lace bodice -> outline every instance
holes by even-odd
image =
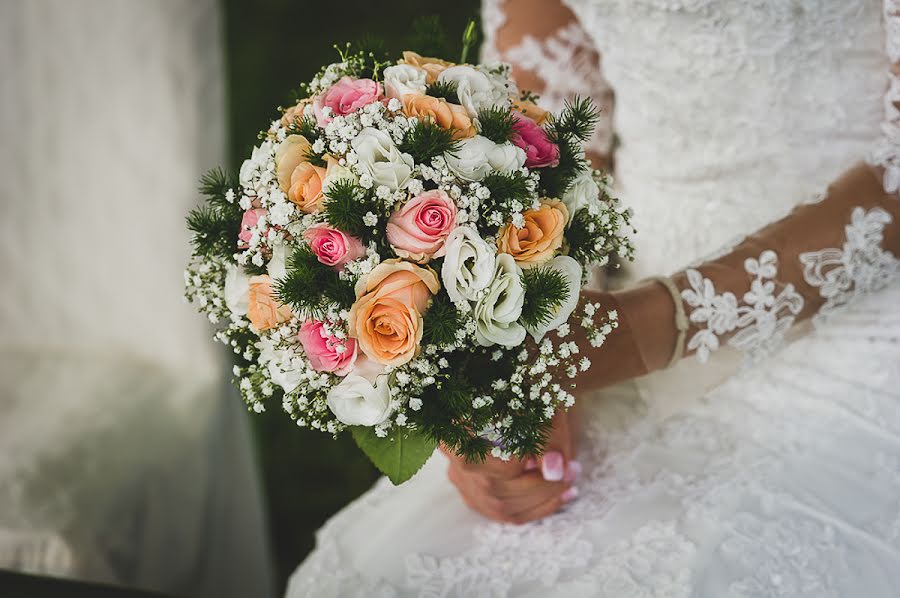
[[[670,273],[787,213],[795,205],[815,195],[837,175],[867,154],[878,137],[884,115],[883,100],[889,71],[880,0],[760,0],[748,2],[701,0],[571,0],[567,1],[603,56],[603,72],[617,95],[613,126],[620,142],[616,152],[616,173],[623,199],[635,208],[637,255],[635,277]]]

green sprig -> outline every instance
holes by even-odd
[[[525,291],[525,300],[520,321],[527,328],[535,328],[545,324],[553,318],[561,306],[569,297],[570,291],[568,283],[562,273],[557,270],[539,266],[524,270],[522,280]]]

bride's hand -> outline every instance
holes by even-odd
[[[577,497],[577,489],[573,484],[580,471],[580,464],[573,460],[575,453],[575,444],[570,412],[561,412],[555,416],[553,431],[545,453],[540,460],[511,460],[506,462],[489,456],[483,463],[469,463],[442,447],[450,460],[448,476],[470,508],[491,519],[502,522],[520,524],[540,519],[554,513],[562,506]]]

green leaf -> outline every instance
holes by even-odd
[[[393,484],[398,485],[410,479],[422,466],[432,454],[437,445],[435,441],[419,432],[407,429],[393,430],[386,438],[381,438],[376,435],[372,427],[355,426],[350,428],[353,437],[359,447],[370,459],[376,467],[390,479]]]

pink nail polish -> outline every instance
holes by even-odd
[[[563,503],[568,503],[572,501],[578,497],[579,493],[578,488],[574,486],[572,486],[565,491],[560,497]]]
[[[545,480],[554,482],[563,480],[565,472],[565,465],[563,456],[560,452],[554,451],[546,453],[543,457],[541,467],[542,471],[542,475]]]
[[[571,482],[576,480],[581,474],[583,469],[581,464],[577,461],[573,460],[568,463],[565,474],[564,481]]]

